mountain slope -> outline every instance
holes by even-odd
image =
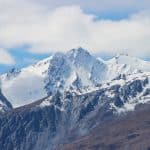
[[[5,95],[11,102],[14,107],[15,107],[27,104],[42,98],[46,96],[47,94],[45,90],[44,89],[45,84],[44,82],[47,72],[50,60],[51,60],[51,57],[48,58],[43,60],[37,63],[26,68],[19,70],[14,69],[9,72],[8,73],[1,76],[2,87],[2,91]]]
[[[76,90],[66,90],[64,91],[58,90],[49,96],[45,98],[25,106],[20,107],[12,110],[0,116],[0,147],[3,149],[9,150],[10,148],[22,150],[29,150],[27,149],[36,150],[52,150],[61,149],[58,147],[64,144],[64,143],[68,143],[87,135],[96,127],[102,124],[107,124],[108,122],[120,117],[131,111],[134,111],[137,107],[142,108],[142,104],[149,104],[150,100],[149,95],[150,97],[149,80],[150,74],[142,73],[134,74],[122,79],[122,78],[113,80],[106,83],[98,86],[90,91],[80,92]]]
[[[87,135],[73,141],[59,148],[62,150],[149,150],[150,148],[150,140],[149,136],[150,132],[150,105],[144,105],[143,104],[142,109],[137,108],[137,110],[123,117],[101,125],[96,127],[88,134]]]
[[[1,81],[0,83],[0,115],[4,113],[13,109],[11,104],[2,93],[1,88]]]
[[[102,62],[101,62],[94,57],[90,55],[87,51],[81,48],[79,48],[70,51],[64,54],[62,53],[57,53],[46,59],[28,67],[20,70],[16,70],[14,69],[10,72],[1,76],[2,86],[2,91],[11,102],[14,107],[17,107],[23,105],[28,104],[42,98],[46,96],[54,90],[58,88],[63,90],[64,89],[72,87],[75,88],[87,86],[93,86],[97,83],[101,82],[101,81],[104,77],[105,73],[107,70],[107,65],[106,65]]]
[[[127,54],[121,53],[123,54],[118,54],[110,60],[108,62],[112,64],[122,64],[129,65],[130,69],[130,71],[134,71],[136,68],[137,72],[138,70],[141,71],[149,72],[150,70],[150,62],[146,61],[143,60],[132,56],[130,56]]]
[[[65,54],[56,54],[54,55],[49,67],[48,72],[47,80],[48,80],[46,87],[47,91],[49,92],[53,92],[58,89],[61,90],[73,88],[74,89],[81,89],[91,87],[95,87],[95,85],[102,82],[102,80],[104,80],[106,72],[107,72],[107,65],[106,65],[102,62],[98,60],[94,57],[90,55],[87,51],[81,48],[77,48],[79,49],[73,49],[68,52]]]
[[[131,56],[130,56],[127,54],[117,54],[116,56],[111,59],[107,61],[106,62],[108,66],[108,75],[112,74],[111,75],[110,79],[111,77],[115,78],[117,74],[119,76],[121,74],[127,74],[125,75],[131,74],[135,74],[141,72],[150,72],[150,63],[149,61],[145,61],[141,59]]]
[[[4,113],[8,111],[12,110],[12,105],[11,104],[5,97],[2,93],[0,89],[0,114]]]
[[[94,89],[99,85],[107,82],[112,80],[116,78],[121,78],[125,75],[135,74],[142,72],[149,72],[150,62],[148,62],[123,54],[118,55],[111,59],[112,60],[104,61],[93,56],[87,51],[80,47],[79,48],[70,50],[66,53],[57,53],[35,64],[20,70],[13,69],[9,72],[7,74],[1,75],[2,87],[2,92],[10,101],[14,107],[22,106],[43,98],[58,90],[64,91],[62,90],[73,89],[82,92],[88,91]]]

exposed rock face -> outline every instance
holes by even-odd
[[[64,92],[58,91],[54,93],[50,96],[46,98],[31,104],[15,109],[0,116],[0,148],[8,150],[10,149],[15,150],[53,150],[57,149],[61,144],[72,141],[79,138],[84,135],[87,135],[93,128],[112,120],[122,114],[134,109],[136,105],[137,106],[144,102],[146,98],[145,93],[148,83],[147,76],[142,78],[131,80],[134,78],[124,80],[124,84],[121,83],[120,80],[115,80],[103,86],[97,87],[97,89],[90,92],[84,93],[69,90]],[[128,105],[132,105],[132,109],[127,107]]]
[[[104,61],[101,59],[91,55],[92,54],[81,48],[73,49],[66,53],[58,53],[46,59],[28,67],[20,70],[13,69],[8,73],[1,76],[0,77],[2,81],[2,91],[7,98],[7,100],[0,91],[0,117],[0,149],[9,150],[58,150],[63,143],[68,143],[87,135],[94,130],[93,129],[117,119],[121,119],[125,114],[133,111],[137,108],[143,108],[143,104],[150,104],[150,71],[149,73],[150,63],[127,55],[119,55],[108,61]],[[128,135],[128,140],[138,136],[139,132],[132,135]],[[114,145],[104,148],[114,149]],[[10,101],[15,108],[13,110]]]
[[[107,61],[105,61],[91,54],[86,50],[80,47],[79,48],[73,49],[65,53],[56,53],[45,59],[36,63],[25,68],[19,69],[19,70],[14,68],[7,73],[0,76],[2,83],[2,89],[4,96],[10,101],[14,108],[32,103],[49,95],[58,90],[65,91],[71,88],[78,90],[84,90],[89,91],[89,89],[96,88],[97,85],[103,84],[112,80],[118,80],[122,79],[125,80],[127,76],[132,74],[146,73],[150,72],[150,62],[146,61],[123,54],[118,55]]]
[[[11,104],[5,97],[2,93],[0,89],[0,114],[4,113],[11,110],[12,109],[12,105]]]
[[[77,89],[81,89],[85,87],[95,87],[95,85],[103,81],[107,72],[107,65],[103,62],[99,60],[95,57],[85,50],[81,48],[77,48],[79,49],[73,49],[66,53],[67,54],[60,53],[56,53],[50,63],[48,70],[48,74],[46,80],[46,84],[45,88],[47,91],[48,95],[59,90],[64,90],[72,88]]]
[[[150,114],[149,116],[150,110],[150,105],[142,105],[142,110],[137,108],[134,112],[128,114],[122,118],[114,120],[98,126],[93,129],[90,133],[85,136],[72,141],[68,143],[61,147],[60,146],[60,150],[149,150],[150,148],[150,140],[149,136],[150,132]]]
[[[61,121],[62,123],[62,114],[61,114],[59,109],[55,108],[53,105],[51,106],[43,108],[45,109],[37,108],[35,110],[32,108],[27,108],[31,106],[16,109],[0,117],[0,145],[1,149],[10,150],[31,150],[33,149],[38,150],[45,149],[48,145],[50,140],[51,145],[52,143],[52,139],[56,137],[55,136],[58,131],[58,128]]]

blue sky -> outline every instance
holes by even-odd
[[[39,54],[31,53],[26,50],[26,47],[19,47],[17,48],[11,49],[10,53],[14,58],[16,62],[15,64],[11,65],[0,64],[0,73],[4,73],[7,72],[13,68],[19,68],[17,69],[24,67],[25,67],[32,64],[36,63],[38,61],[50,56],[52,54]]]
[[[111,57],[116,53],[125,52],[137,57],[141,57],[146,60],[150,60],[150,28],[149,30],[150,22],[150,0],[128,0],[124,1],[116,0],[85,0],[81,1],[77,0],[64,0],[60,1],[56,0],[14,0],[13,2],[10,0],[0,0],[0,69],[0,73],[6,72],[13,67],[21,68],[49,56],[53,52],[60,51],[64,52],[75,47],[81,46],[93,53],[97,53],[105,59]],[[30,46],[23,46],[28,45]]]

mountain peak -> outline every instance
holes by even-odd
[[[125,70],[125,72],[132,73],[134,73],[144,71],[149,71],[150,69],[149,70],[150,66],[150,62],[142,60],[142,59],[135,57],[131,55],[129,55],[126,53],[122,53],[118,54],[108,61],[108,64],[111,64],[111,68],[113,64],[114,68],[116,65],[121,68],[123,67]],[[118,70],[117,68],[116,72]]]
[[[123,56],[127,57],[131,57],[129,54],[124,52],[125,53],[117,53],[115,56],[115,58],[118,58]]]
[[[132,65],[132,63],[135,63],[141,59],[132,56],[125,52],[122,53],[117,53],[113,58],[108,61],[113,62],[114,62],[118,64],[128,64]]]
[[[81,56],[86,55],[90,55],[90,53],[88,51],[81,47],[79,47],[77,48],[72,49],[66,53],[68,54],[68,55],[74,58],[78,57],[79,55],[83,55]]]

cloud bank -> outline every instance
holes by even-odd
[[[98,53],[113,54],[121,52],[126,52],[132,55],[139,56],[150,56],[150,11],[148,10],[142,11],[138,13],[130,15],[127,19],[115,20],[105,20],[100,18],[96,15],[88,13],[88,14],[79,6],[75,5],[71,5],[66,6],[56,7],[52,9],[48,7],[47,3],[50,3],[45,1],[40,5],[40,0],[37,4],[33,1],[25,0],[13,0],[13,2],[9,0],[0,0],[0,46],[3,50],[1,51],[9,54],[4,49],[8,49],[25,45],[29,45],[28,51],[35,53],[48,53],[58,51],[65,51],[75,47],[81,46],[89,50],[94,53]],[[83,5],[81,1],[80,5],[88,8],[87,4],[92,5],[90,2]],[[101,1],[102,7],[105,2]],[[144,9],[147,5],[143,5]],[[120,5],[119,0],[117,5]],[[132,3],[130,6],[134,5]]]

